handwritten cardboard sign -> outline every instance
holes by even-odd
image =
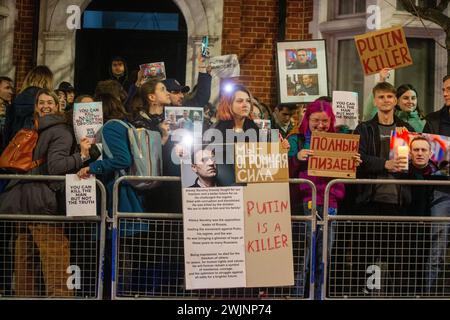
[[[314,132],[311,137],[311,148],[314,152],[314,155],[308,158],[308,175],[313,176],[333,177],[342,178],[356,178],[356,167],[352,156],[358,153],[359,145],[359,135],[340,134],[321,132]]]
[[[289,189],[289,183],[274,183],[272,184],[249,184],[244,188],[245,244],[246,272],[247,287],[282,286],[293,285],[294,282],[291,216],[290,208]]]
[[[78,145],[83,137],[87,137],[91,140],[91,144],[95,142],[95,136],[97,132],[103,125],[103,119],[102,102],[91,102],[87,103],[74,103],[73,120],[73,126]]]
[[[81,179],[75,174],[67,174],[66,177],[66,216],[96,216],[96,184],[95,175],[87,179]]]
[[[235,53],[230,55],[226,55],[218,56],[210,58],[211,75],[216,76],[220,78],[224,78],[239,77],[240,75],[240,67],[237,55]]]
[[[237,143],[235,149],[235,174],[237,183],[256,183],[287,182],[289,178],[288,165],[288,159],[287,150],[282,148],[281,143]]]
[[[358,124],[359,111],[358,106],[358,93],[354,92],[340,91],[333,91],[332,105],[336,120],[335,126],[347,126],[349,129],[354,130]]]
[[[407,44],[405,35],[402,27],[395,27],[371,32],[361,35],[355,36],[355,43],[365,75],[369,75],[377,73],[384,68],[391,68],[395,69],[408,66],[413,64],[409,49]]]

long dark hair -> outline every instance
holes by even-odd
[[[156,88],[159,83],[162,83],[162,81],[156,80],[152,80],[143,84],[139,89],[138,94],[136,94],[133,98],[131,102],[131,106],[133,114],[137,114],[141,111],[148,112],[150,105],[149,106],[148,96],[149,94],[153,94],[156,92]]]
[[[420,118],[423,119],[424,117],[424,115],[422,111],[419,106],[418,102],[418,98],[419,96],[417,90],[410,84],[403,84],[397,88],[397,91],[396,96],[399,101],[400,98],[405,92],[410,91],[410,90],[415,92],[417,98],[416,109],[415,109],[418,113]],[[397,102],[396,110],[401,110]]]
[[[103,114],[105,124],[109,119],[128,119],[128,114],[125,109],[122,103],[118,98],[111,94],[107,93],[103,93],[96,96],[96,100],[102,102]]]

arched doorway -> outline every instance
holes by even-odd
[[[74,80],[77,91],[85,93],[92,93],[97,82],[109,78],[110,61],[113,56],[121,56],[127,61],[129,78],[131,79],[135,76],[140,64],[163,61],[165,64],[167,76],[172,77],[184,82],[186,75],[186,70],[185,66],[187,50],[187,26],[181,11],[172,1],[153,1],[131,0],[124,1],[94,0],[87,7],[83,13],[81,29],[76,31],[75,71]]]
[[[40,14],[38,48],[37,63],[48,65],[55,75],[55,83],[58,84],[62,81],[68,81],[74,84],[76,52],[76,35],[79,30],[69,29],[66,22],[73,14],[68,12],[69,6],[67,1],[42,1],[40,8]],[[196,84],[197,70],[197,60],[194,53],[201,47],[202,36],[209,35],[210,52],[211,56],[220,55],[221,49],[223,22],[223,0],[165,0],[161,1],[149,0],[134,1],[141,6],[148,5],[154,7],[160,2],[168,2],[175,4],[182,13],[187,26],[187,50],[179,54],[185,57],[184,62],[177,66],[177,70],[184,70],[186,84],[192,87]],[[79,12],[83,13],[93,1],[89,0],[71,0],[70,7],[78,8]],[[215,101],[219,95],[219,78],[213,77],[211,101]],[[111,5],[117,6],[121,3],[127,3],[129,0],[104,0],[104,2],[111,2]],[[168,72],[169,77],[175,76]]]

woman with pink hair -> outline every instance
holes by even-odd
[[[323,218],[324,192],[327,184],[332,178],[312,176],[308,176],[308,157],[314,154],[310,148],[311,136],[313,132],[335,132],[335,116],[333,112],[331,103],[318,99],[308,105],[305,113],[299,128],[299,132],[288,137],[290,145],[289,154],[289,163],[290,177],[307,179],[311,181],[315,184],[317,191],[317,212]],[[315,269],[319,268],[315,273],[315,293],[316,299],[321,299],[322,272],[322,233],[321,226],[319,226],[316,235],[316,260],[313,267]],[[337,212],[337,203],[344,198],[345,192],[344,184],[335,184],[330,191],[328,215],[335,215]],[[305,215],[311,215],[311,207],[312,193],[310,187],[305,184],[299,184],[299,198],[298,200],[302,202]],[[360,156],[356,155],[354,159],[357,166],[361,163]],[[309,270],[309,251],[308,249],[306,264],[306,269]],[[307,235],[310,231],[309,223],[307,226]],[[331,231],[330,242],[331,244],[333,236]],[[299,280],[304,280],[301,274]],[[306,245],[309,246],[309,240]]]

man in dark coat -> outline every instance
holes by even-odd
[[[359,124],[355,130],[355,134],[359,134],[360,138],[359,153],[361,154],[362,164],[358,169],[357,173],[359,178],[380,179],[394,179],[393,174],[401,171],[406,163],[406,158],[398,158],[389,160],[390,144],[390,139],[391,131],[403,127],[412,132],[415,131],[410,125],[394,116],[394,110],[397,102],[396,95],[396,89],[390,84],[386,82],[382,82],[377,84],[373,89],[374,101],[378,108],[378,112],[373,119]],[[386,185],[362,185],[357,197],[356,201],[360,206],[359,210],[362,214],[391,215],[401,214],[402,207],[410,202],[410,194],[408,189],[400,186]]]
[[[131,83],[129,82],[128,75],[128,70],[127,63],[125,59],[119,56],[117,56],[112,58],[111,63],[109,70],[110,74],[110,80],[115,80],[119,82],[122,86],[127,93],[128,91]]]
[[[437,280],[443,265],[445,263],[444,259],[446,255],[446,250],[448,242],[448,236],[449,228],[442,224],[435,224],[432,230],[432,248],[430,254],[430,261],[426,265],[428,270],[427,279],[427,292],[432,294],[434,292],[441,294]],[[445,105],[439,110],[429,114],[426,118],[426,123],[423,132],[427,133],[450,136],[450,75],[443,77],[443,94]],[[433,200],[431,206],[431,216],[436,217],[448,217],[450,214],[450,187],[446,186],[436,187],[433,194]]]

